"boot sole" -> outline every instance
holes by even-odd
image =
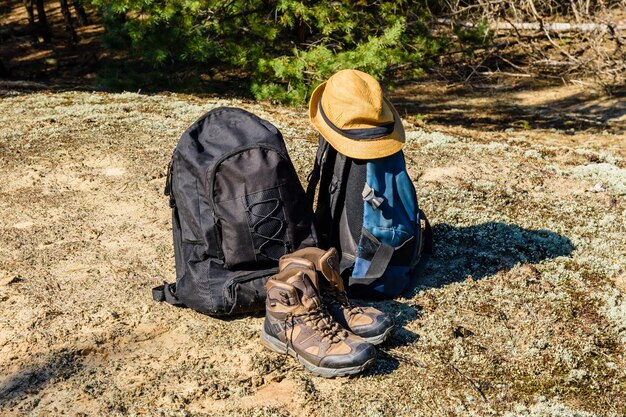
[[[317,366],[307,360],[294,351],[293,348],[282,342],[278,339],[266,333],[263,328],[261,338],[261,344],[272,351],[283,354],[288,353],[295,358],[309,371],[315,375],[327,378],[339,377],[357,374],[367,369],[373,365],[375,361],[375,356],[361,365],[352,367],[340,368],[326,368]]]
[[[379,335],[366,338],[367,337],[361,337],[363,340],[373,345],[378,345],[382,343],[390,337],[391,335],[395,330],[395,325],[394,325],[385,330],[385,332]]]

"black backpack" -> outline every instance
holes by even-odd
[[[170,198],[176,270],[176,283],[153,288],[153,299],[189,307],[203,313],[217,316],[238,314],[262,310],[265,302],[265,282],[277,269],[277,261],[281,256],[303,247],[317,245],[312,210],[287,152],[281,133],[270,123],[242,109],[222,107],[209,111],[185,131],[174,151],[168,170],[165,192]]]
[[[401,151],[383,158],[364,160],[353,159],[336,151],[321,135],[314,168],[309,177],[307,192],[311,205],[319,182],[319,190],[315,212],[320,240],[323,247],[336,247],[340,256],[340,271],[345,280],[349,295],[360,298],[384,299],[397,297],[414,286],[416,266],[424,253],[432,253],[432,234],[430,224],[418,205],[415,188],[406,170],[404,155]]]

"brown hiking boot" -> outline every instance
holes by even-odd
[[[290,268],[271,277],[267,282],[266,315],[261,338],[262,344],[273,351],[291,354],[311,372],[322,377],[344,376],[358,373],[373,365],[376,355],[375,347],[341,328],[326,310],[317,292],[316,285],[317,278],[314,271],[294,268]]]
[[[351,303],[346,294],[343,281],[339,273],[337,251],[333,248],[327,251],[313,247],[301,249],[291,254],[283,256],[279,262],[279,270],[287,270],[293,267],[315,269],[318,273],[318,278],[321,282],[319,287],[323,302],[334,319],[346,329],[370,343],[376,345],[385,341],[393,331],[394,327],[393,319],[388,315],[372,307],[360,307]]]

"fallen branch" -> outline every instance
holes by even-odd
[[[480,388],[480,386],[472,379],[468,377],[464,374],[455,366],[451,363],[449,363],[449,365],[452,369],[456,373],[465,380],[470,383],[470,384],[478,393],[485,402],[489,402],[486,396]]]
[[[571,62],[555,61],[557,60],[542,59],[544,60],[538,60],[534,61],[534,64],[539,65],[541,65],[551,67],[561,67],[577,65],[575,63]]]
[[[620,31],[626,30],[626,24],[616,25],[611,25],[600,23],[544,23],[543,25],[540,23],[532,23],[522,22],[518,23],[496,22],[490,25],[490,29],[494,31],[505,30],[526,30],[535,31],[542,30],[552,32],[607,32],[611,30]]]
[[[506,76],[513,77],[526,78],[530,78],[534,76],[532,74],[524,73],[515,73],[499,71],[485,71],[483,72],[478,72],[479,75],[488,76]]]
[[[530,22],[494,22],[489,24],[489,30],[496,32],[499,31],[540,31],[542,30],[550,32],[576,32],[580,33],[597,32],[616,32],[626,30],[626,23],[621,23],[612,25],[601,23],[550,23]],[[437,23],[448,25],[458,25],[469,28],[475,28],[477,24],[470,22],[457,22],[450,19],[437,19]]]
[[[550,36],[549,32],[544,25],[542,28],[550,44],[557,50],[573,62],[577,64],[579,64],[579,60],[570,54],[563,48],[560,46],[555,42],[554,42]]]

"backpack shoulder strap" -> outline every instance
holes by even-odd
[[[314,167],[309,176],[309,182],[307,188],[307,197],[311,205],[315,207],[315,213],[316,227],[319,233],[320,243],[320,247],[328,247],[333,241],[333,236],[335,236],[338,220],[339,198],[337,198],[340,188],[345,177],[346,163],[346,157],[339,153],[320,135],[319,140],[319,144]],[[317,204],[314,205],[316,191],[318,184],[317,197]]]
[[[174,154],[176,151],[174,150],[168,164],[166,178],[166,182],[164,190],[164,195],[169,197],[169,205],[172,209],[176,206],[174,195],[173,197],[172,188],[173,167],[174,159]]]
[[[341,254],[340,269],[342,272],[352,267],[358,253],[358,244],[362,231],[364,210],[363,203],[361,196],[363,188],[366,182],[366,170],[367,162],[364,160],[356,160],[351,158],[347,158],[342,162],[346,165],[343,167],[339,163],[337,175],[343,170],[342,180],[339,186],[340,188],[337,196],[338,200],[336,209],[337,223],[337,233],[335,241],[339,245]]]
[[[321,173],[328,151],[330,147],[329,143],[320,135],[319,138],[319,143],[314,164],[313,170],[309,174],[307,179],[308,183],[306,191],[307,197],[311,206],[313,206],[315,197],[315,193],[316,189],[321,177]]]
[[[346,181],[349,170],[350,163],[350,159],[346,156],[340,153],[336,152],[336,156],[334,161],[332,175],[330,178],[329,188],[328,190],[331,195],[335,195],[335,197],[331,199],[330,209],[333,214],[333,218],[338,218],[339,211],[344,204],[340,204],[343,197],[344,185]]]

